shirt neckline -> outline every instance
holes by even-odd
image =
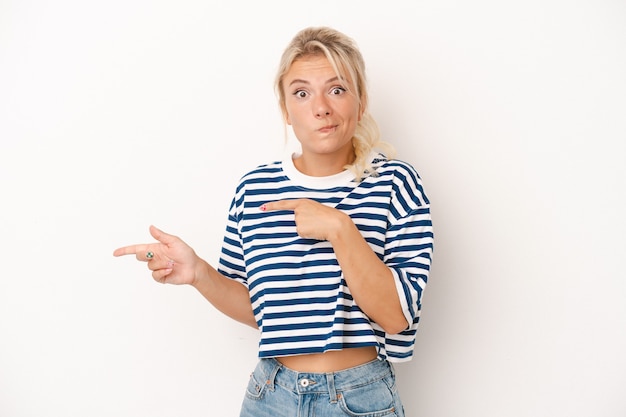
[[[293,159],[298,156],[298,153],[292,152],[285,152],[282,162],[282,169],[289,179],[295,184],[302,187],[321,190],[345,186],[351,183],[355,178],[351,171],[345,170],[333,175],[319,177],[306,175],[299,171],[295,166]]]

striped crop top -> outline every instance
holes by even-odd
[[[412,357],[421,306],[421,297],[428,278],[433,248],[433,235],[429,202],[423,190],[420,177],[409,164],[396,160],[388,160],[379,154],[372,154],[373,166],[378,174],[357,182],[349,171],[326,177],[309,177],[297,171],[290,156],[281,161],[259,166],[241,178],[230,207],[218,270],[224,275],[240,282],[248,288],[255,318],[260,329],[259,358],[323,352],[355,347],[377,346],[379,358],[395,362],[409,361]],[[398,334],[388,334],[361,311],[351,295],[329,242],[302,238],[297,235],[293,211],[261,211],[260,206],[268,201],[308,198],[342,211],[349,215],[374,252],[392,271],[405,317],[410,326]]]

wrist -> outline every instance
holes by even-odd
[[[198,261],[194,268],[193,279],[190,285],[197,289],[202,286],[209,274],[208,268],[208,264],[204,261],[198,257]]]
[[[327,240],[334,245],[346,239],[351,233],[358,232],[356,226],[350,217],[346,214],[340,211],[337,217],[337,223],[334,229],[334,233],[329,236]]]

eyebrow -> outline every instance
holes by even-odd
[[[294,85],[292,84],[300,83],[309,85],[310,83],[309,81],[301,79],[293,79],[289,84],[289,86]],[[327,80],[325,83],[327,84],[332,83],[339,80],[339,77],[336,76],[332,78]]]

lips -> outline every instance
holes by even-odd
[[[337,125],[327,125],[329,126],[325,126],[317,130],[320,132],[323,133],[328,133],[333,131],[336,129]]]

